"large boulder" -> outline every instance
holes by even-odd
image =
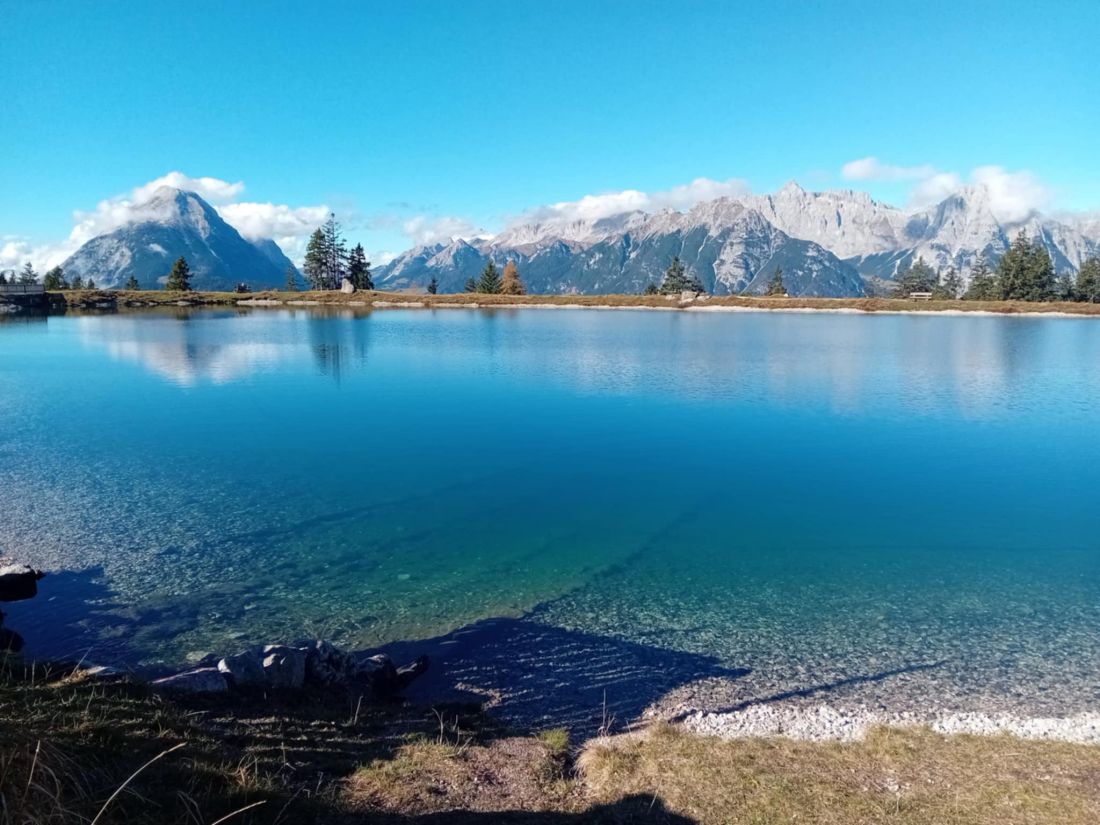
[[[239,689],[261,689],[267,686],[268,682],[263,662],[258,654],[253,651],[243,651],[235,655],[222,658],[217,664],[217,669],[228,678],[233,687]]]
[[[0,558],[0,601],[8,602],[17,601],[33,598],[37,593],[37,582],[46,575],[41,571],[5,558]]]
[[[303,649],[282,645],[268,645],[263,650],[263,660],[262,665],[268,686],[278,690],[298,690],[302,688],[305,681],[307,652]]]
[[[344,651],[324,640],[316,640],[302,644],[306,654],[306,678],[308,682],[324,686],[333,686],[346,683],[350,678],[354,664],[352,657]]]
[[[199,695],[222,694],[227,693],[229,689],[225,676],[216,668],[200,668],[155,680],[150,685],[151,689],[157,692],[192,695]]]

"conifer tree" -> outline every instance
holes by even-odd
[[[18,282],[21,284],[33,284],[37,282],[37,275],[31,263],[27,262],[20,273]]]
[[[783,280],[781,267],[777,267],[772,278],[769,282],[765,294],[771,296],[785,296],[787,293]]]
[[[304,275],[312,290],[321,290],[326,288],[327,255],[325,249],[325,235],[320,227],[313,232],[308,243],[303,266]]]
[[[370,264],[366,259],[362,245],[358,244],[352,249],[348,258],[347,271],[347,277],[358,290],[373,290],[374,286],[369,268]]]
[[[932,292],[934,287],[939,282],[936,272],[924,261],[921,256],[908,269],[898,276],[893,294],[894,297],[907,297],[914,292]]]
[[[685,269],[678,256],[675,255],[669,267],[666,271],[660,289],[661,294],[677,294],[688,288],[688,282]]]
[[[65,280],[63,270],[61,266],[55,266],[46,272],[43,278],[43,285],[46,290],[54,291],[66,289],[68,285]]]
[[[294,266],[290,265],[287,270],[286,275],[285,291],[290,292],[295,292],[299,291],[298,284],[297,273]]]
[[[939,300],[945,299],[950,300],[956,299],[962,291],[962,280],[954,266],[948,268],[947,272],[941,276],[937,283],[932,288],[933,297]]]
[[[80,290],[85,288],[84,281],[80,275],[77,275],[72,278],[69,289],[76,290]]]
[[[656,284],[651,282],[646,285],[643,291],[643,295],[655,295],[659,294],[659,289]]]
[[[465,283],[464,287],[464,291],[468,293],[473,293],[477,291],[477,283],[473,277],[469,277]]]
[[[526,294],[526,288],[521,278],[514,260],[509,259],[504,268],[501,280],[500,293],[508,295],[522,295]]]
[[[1092,257],[1082,263],[1077,278],[1075,292],[1076,300],[1093,303],[1100,302],[1100,258]]]
[[[124,287],[124,289],[131,291],[140,291],[140,285],[135,275],[131,275],[128,279]]]
[[[0,270],[0,285],[7,285],[7,278],[4,271]]]
[[[340,226],[332,213],[328,220],[323,226],[327,261],[326,281],[329,289],[339,289],[347,272],[348,254],[346,244],[342,236]]]
[[[1050,300],[1054,296],[1055,278],[1053,264],[1047,251],[1041,244],[1029,240],[1022,229],[1009,249],[1001,259],[998,265],[998,278],[1003,298],[1007,300],[1038,301]]]
[[[494,263],[491,259],[486,265],[481,274],[476,286],[477,293],[492,294],[499,294],[501,291],[501,279],[499,271],[496,268]]]
[[[93,290],[97,288],[95,283],[93,279],[89,278],[89,279],[86,285],[86,289]]]
[[[1000,288],[995,276],[986,262],[984,257],[980,257],[971,270],[969,286],[963,295],[963,300],[998,300],[1000,296]]]
[[[433,275],[427,287],[427,292],[433,295],[437,294],[438,290],[438,281],[435,275]]]
[[[190,274],[189,266],[182,255],[176,260],[168,277],[165,288],[170,291],[191,291]]]

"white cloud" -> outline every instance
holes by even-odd
[[[974,183],[985,187],[990,199],[991,212],[999,219],[1006,222],[1022,221],[1032,213],[1049,205],[1052,197],[1052,191],[1028,171],[1009,172],[1000,166],[982,166],[972,170],[971,177]]]
[[[174,171],[134,189],[130,198],[134,203],[140,203],[150,199],[158,188],[165,186],[194,192],[212,204],[228,203],[236,199],[245,189],[244,183],[239,181],[234,183],[211,177],[192,178],[178,171]]]
[[[211,177],[192,177],[178,171],[172,171],[125,193],[102,200],[90,211],[77,210],[73,211],[73,226],[67,238],[61,242],[32,247],[22,239],[8,238],[0,248],[0,266],[10,269],[13,260],[32,260],[37,268],[44,269],[60,264],[88,240],[132,223],[158,218],[158,209],[149,201],[160,187],[167,186],[194,192],[212,204],[224,220],[249,239],[272,238],[292,260],[300,261],[309,235],[330,213],[327,205],[292,207],[284,204],[241,202],[235,200],[246,190],[243,182],[231,182]]]
[[[909,195],[909,206],[914,207],[930,206],[969,186],[981,188],[986,194],[991,212],[1000,222],[1011,223],[1022,221],[1034,212],[1050,205],[1053,193],[1028,170],[1011,172],[1000,166],[989,165],[974,167],[966,178],[955,172],[938,170],[929,164],[906,167],[886,164],[872,156],[845,163],[840,174],[850,180],[885,181],[889,182],[916,181]]]
[[[415,245],[429,244],[452,240],[458,238],[469,239],[487,234],[466,219],[453,216],[432,217],[419,215],[405,221],[402,225],[402,232],[412,240]]]
[[[847,180],[874,181],[893,181],[916,180],[928,178],[936,174],[935,168],[928,164],[912,166],[901,166],[882,163],[877,157],[869,156],[845,163],[841,170],[842,177]]]
[[[528,210],[510,221],[510,225],[552,222],[571,223],[575,221],[594,221],[636,211],[658,211],[663,209],[686,210],[701,202],[724,197],[736,197],[748,194],[751,190],[745,181],[738,179],[719,181],[707,178],[697,178],[689,183],[666,190],[649,193],[633,189],[594,195],[587,195],[575,201],[564,201]]]

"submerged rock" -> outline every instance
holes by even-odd
[[[29,566],[4,558],[0,558],[0,601],[11,602],[33,598],[37,593],[37,582],[44,577],[44,573]]]
[[[200,668],[155,680],[150,685],[151,689],[158,692],[198,695],[205,694],[220,694],[228,692],[229,686],[226,677],[216,668]]]

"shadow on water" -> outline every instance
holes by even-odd
[[[748,675],[749,669],[725,667],[716,657],[659,648],[615,638],[549,626],[524,618],[494,618],[480,621],[440,637],[424,641],[393,643],[382,648],[396,660],[403,661],[426,652],[434,660],[431,669],[410,690],[407,696],[415,702],[452,701],[484,702],[491,713],[505,722],[527,728],[566,726],[578,736],[590,736],[610,721],[616,730],[633,723],[645,709],[672,690],[705,677],[733,679]]]
[[[484,812],[462,811],[446,811],[437,813],[412,815],[390,814],[373,814],[361,820],[376,825],[463,825],[487,825],[501,823],[509,825],[594,825],[620,823],[659,823],[669,825],[695,825],[696,820],[668,811],[660,798],[646,795],[634,795],[612,803],[594,806],[583,812],[573,813],[518,811],[492,811]]]

